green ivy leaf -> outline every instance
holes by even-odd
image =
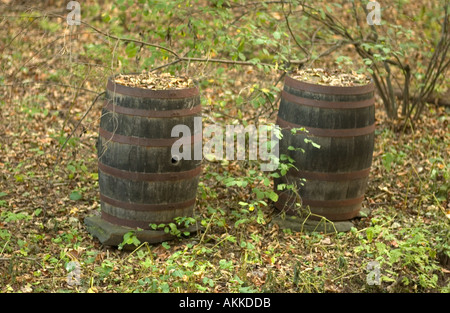
[[[269,195],[269,200],[270,198],[273,202],[277,202],[279,197],[278,198],[278,194],[272,191]]]
[[[165,249],[170,249],[170,245],[166,242],[162,242],[161,246],[162,245]]]
[[[131,42],[127,45],[127,46],[125,50],[126,54],[127,54],[128,58],[132,58],[135,57],[139,49],[140,48],[136,46],[135,43]]]
[[[72,191],[70,195],[69,196],[70,200],[77,201],[81,199],[82,197],[81,193],[77,191]]]

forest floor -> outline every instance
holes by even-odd
[[[52,44],[47,36],[38,37],[38,28],[23,33],[24,22],[16,23],[4,19],[1,23],[16,27],[3,28],[6,40],[0,42],[0,62],[3,72],[0,77],[0,275],[0,292],[285,292],[450,292],[450,163],[449,108],[428,104],[421,120],[412,128],[388,120],[378,97],[376,103],[376,129],[374,158],[364,205],[366,214],[353,220],[354,226],[349,232],[300,232],[281,228],[271,220],[278,214],[271,201],[257,210],[250,210],[239,203],[256,197],[251,190],[268,182],[252,174],[258,167],[244,162],[214,162],[204,161],[196,208],[196,218],[204,227],[203,232],[157,244],[141,244],[133,250],[121,250],[116,247],[104,246],[87,232],[84,222],[85,217],[99,214],[100,208],[96,152],[95,148],[102,103],[98,102],[88,111],[97,92],[104,91],[108,74],[102,66],[92,67],[79,88],[63,84],[56,77],[72,74],[62,66],[73,53],[58,50],[68,46],[57,46],[48,51],[35,45],[39,37],[46,48]],[[211,77],[201,87],[205,118],[214,117],[208,105],[220,101],[229,106],[234,105],[230,94],[238,92],[247,81],[260,79],[249,66],[244,76],[233,67],[224,65],[225,71],[221,80]],[[62,145],[86,113],[86,117],[63,149]],[[90,42],[95,35],[87,34],[78,38],[86,43]],[[253,177],[245,183],[228,184],[234,180],[241,183],[243,177]],[[54,25],[41,23],[39,28],[49,30]],[[79,274],[76,284],[67,280]],[[20,44],[13,40],[15,35],[20,36]],[[266,188],[273,188],[271,180]]]

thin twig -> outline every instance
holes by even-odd
[[[154,47],[159,49],[164,50],[172,54],[176,58],[173,62],[206,62],[227,64],[236,65],[240,65],[257,66],[259,65],[274,68],[277,66],[276,65],[267,63],[244,61],[224,59],[205,58],[195,57],[188,57],[180,56],[178,53],[171,49],[160,45],[147,42],[139,40],[129,38],[125,38],[112,35],[95,27],[84,21],[79,21],[84,25],[88,27],[98,33],[106,37],[119,41],[136,43],[141,45]],[[43,18],[48,17],[65,18],[67,17],[57,14],[48,14],[39,16],[33,15],[29,17],[36,18]],[[304,64],[308,59],[303,59],[301,60],[291,60],[287,62],[290,64]],[[160,67],[167,66],[164,65]]]
[[[80,23],[84,25],[98,33],[106,37],[116,40],[127,42],[131,42],[136,43],[141,45],[154,47],[159,49],[164,50],[175,56],[176,58],[180,58],[179,54],[171,49],[160,45],[147,42],[135,39],[129,38],[117,37],[119,36],[112,35],[95,27],[88,23],[81,20]],[[54,17],[64,19],[66,19],[66,16],[54,13],[46,13],[48,14],[40,15],[32,15],[27,17],[32,18],[36,19],[39,18]],[[38,10],[40,9],[35,9]]]
[[[222,59],[218,59],[191,57],[182,57],[178,58],[182,61],[195,62],[204,62],[219,63],[235,65],[247,65],[252,66],[259,65],[271,67],[275,67],[275,65],[274,64],[264,63],[260,63],[245,61],[234,60]]]
[[[31,84],[35,85],[54,86],[58,86],[68,88],[72,88],[91,93],[98,94],[98,91],[96,91],[82,87],[64,84],[57,83],[41,82],[29,81],[27,82],[16,82],[18,83],[0,85],[0,88],[5,87],[3,88],[10,87],[14,87],[22,85],[27,85]]]
[[[176,64],[182,61],[181,59],[177,59],[173,61],[157,67],[156,68],[152,68],[152,69],[148,71],[151,72],[161,69],[162,68],[163,68]]]
[[[448,3],[444,7],[445,14],[443,19],[442,26],[441,36],[430,61],[427,68],[424,81],[419,91],[419,95],[418,96],[411,106],[407,119],[411,119],[411,112],[418,106],[413,118],[413,120],[417,120],[420,116],[426,100],[430,95],[433,90],[440,75],[445,73],[450,64],[450,60],[447,60],[447,55],[450,48],[450,41],[448,29],[449,20],[448,11]]]
[[[289,12],[287,15],[284,9],[284,0],[282,3],[282,10],[286,23],[286,25],[291,36],[296,44],[306,55],[309,60],[311,53],[299,43],[291,28],[288,17],[292,12],[291,5],[289,2]]]
[[[60,154],[63,149],[67,143],[76,131],[83,120],[87,115],[90,111],[95,103],[97,102],[98,98],[107,93],[105,92],[101,92],[103,93],[99,93],[95,98],[88,109],[83,116],[79,121],[72,132],[69,135],[66,139],[62,146],[60,148],[57,153],[57,159],[59,159]]]
[[[85,22],[82,22],[82,23],[100,34],[101,34],[112,39],[126,42],[130,42],[137,43],[141,45],[154,47],[168,52],[175,56],[175,57],[179,59],[181,58],[178,53],[177,53],[171,49],[164,47],[160,45],[147,42],[139,40],[127,38],[120,37],[112,35],[100,30],[93,26]]]

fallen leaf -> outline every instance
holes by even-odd
[[[194,86],[193,80],[186,77],[182,77],[174,76],[169,73],[164,73],[158,74],[146,72],[145,71],[140,74],[127,75],[123,74],[119,75],[115,77],[115,82],[119,84],[131,87],[150,89],[158,90],[177,89],[183,89],[190,88]]]

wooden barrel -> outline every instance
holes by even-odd
[[[347,87],[329,86],[313,84],[299,81],[287,76],[283,90],[277,119],[277,123],[282,130],[283,137],[280,141],[279,155],[286,154],[296,161],[292,164],[298,169],[291,168],[286,175],[275,180],[275,191],[280,183],[295,183],[300,197],[302,206],[309,206],[312,213],[325,217],[332,221],[347,220],[358,215],[363,201],[371,166],[374,143],[375,118],[374,113],[374,86],[373,82],[366,85]],[[286,214],[295,214],[296,210],[295,204],[300,199],[291,191],[282,190],[279,194],[279,198],[275,205],[277,209],[286,211]],[[290,133],[291,128],[307,128],[308,133],[299,131],[295,134]],[[304,153],[287,149],[290,146],[304,149]],[[321,146],[317,149],[312,144],[305,142],[306,138]]]
[[[201,116],[201,107],[198,87],[184,89],[156,90],[124,86],[116,83],[110,78],[107,84],[106,98],[100,122],[98,149],[98,168],[102,219],[113,224],[147,230],[150,229],[149,224],[155,224],[172,222],[176,217],[191,216],[194,208],[199,177],[201,173],[201,161],[193,158],[194,145],[201,145],[201,129],[194,135],[194,118]],[[171,136],[172,128],[176,125],[185,125],[189,127],[191,135],[187,144],[191,145],[192,156],[190,160],[177,158],[171,154],[171,146],[180,138]]]

